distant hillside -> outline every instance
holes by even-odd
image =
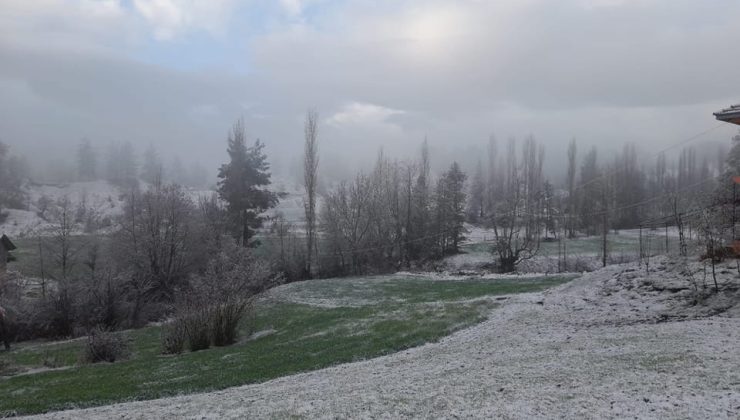
[[[27,237],[47,234],[54,225],[54,209],[57,203],[65,197],[69,199],[80,233],[88,229],[101,233],[107,232],[112,225],[115,218],[123,213],[125,193],[121,188],[104,180],[97,181],[65,183],[61,184],[47,184],[31,183],[23,187],[26,195],[25,209],[2,209],[8,216],[0,225],[0,232],[13,237]],[[267,213],[272,216],[281,211],[287,220],[300,223],[303,217],[302,191],[300,187],[286,182],[276,181],[271,188],[286,193],[278,206]],[[214,190],[203,190],[187,189],[188,194],[194,202],[203,197],[213,194]],[[148,189],[148,184],[141,182],[141,189]]]

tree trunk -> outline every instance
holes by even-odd
[[[510,256],[506,256],[508,257],[504,257],[500,258],[500,269],[502,273],[507,273],[514,272],[516,268],[516,257]]]
[[[250,237],[248,223],[247,211],[245,209],[242,213],[242,244],[243,248],[248,246]]]

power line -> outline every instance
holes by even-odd
[[[652,154],[650,157],[656,157],[668,151],[695,141],[708,134],[728,124],[727,122],[722,122],[710,128],[689,137],[681,141]],[[638,206],[661,198],[699,185],[713,178],[714,177],[710,177],[677,191],[666,193],[661,196],[654,197],[639,203],[635,203],[616,208],[585,214],[589,216],[603,215],[605,212],[622,210]],[[599,175],[574,187],[574,191],[579,189],[605,178],[619,173],[620,169],[617,168]],[[282,219],[288,223],[305,223],[304,219],[294,220],[290,220]],[[530,213],[520,213],[520,215],[536,216]],[[561,215],[560,217],[566,217]]]
[[[416,238],[407,240],[401,240],[400,242],[390,243],[386,245],[347,250],[346,252],[326,252],[314,253],[318,256],[337,256],[349,254],[359,253],[392,248],[405,245],[411,243],[419,242],[430,239],[441,237],[455,230],[454,228],[450,228],[437,233]]]
[[[606,213],[624,210],[640,206],[655,201],[659,200],[668,196],[672,195],[689,190],[707,182],[715,179],[715,176],[709,176],[695,183],[674,191],[664,193],[660,195],[652,197],[649,199],[641,201],[642,202],[633,203],[619,207],[614,208],[588,214],[586,215],[602,215]]]
[[[685,145],[689,143],[697,140],[707,134],[714,131],[727,124],[727,122],[722,122],[708,129],[696,134],[670,146],[659,151],[655,153],[649,157],[656,157],[663,153],[678,147]],[[574,187],[574,191],[580,189],[597,181],[606,177],[611,176],[619,172],[619,169],[615,169],[610,172],[602,174],[578,185]]]

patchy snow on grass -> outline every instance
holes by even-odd
[[[326,308],[349,307],[359,307],[377,303],[377,293],[375,289],[378,284],[393,280],[393,276],[364,276],[366,277],[337,278],[310,280],[285,284],[269,290],[262,295],[261,299],[294,303]]]
[[[395,273],[395,276],[400,276],[414,278],[421,278],[433,281],[463,281],[472,279],[501,280],[528,279],[552,276],[552,273],[538,272],[493,273],[479,272],[474,271],[438,272],[402,272]],[[569,277],[574,274],[569,273],[562,273],[555,275],[561,277],[565,276]]]
[[[545,292],[511,295],[490,313],[488,320],[433,343],[384,357],[215,392],[46,414],[43,418],[71,419],[86,418],[280,418],[287,417],[332,418],[689,418],[735,419],[740,417],[740,319],[737,315],[740,282],[733,262],[718,267],[719,293],[704,288],[703,268],[699,263],[663,257],[652,260],[648,269],[635,263],[607,267]]]

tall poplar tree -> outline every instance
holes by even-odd
[[[319,158],[318,155],[318,113],[312,109],[307,112],[304,128],[304,135],[305,139],[304,150],[304,183],[306,195],[304,202],[304,208],[306,221],[307,241],[307,248],[305,272],[307,277],[311,278],[311,264],[315,249],[316,211],[317,175]]]

